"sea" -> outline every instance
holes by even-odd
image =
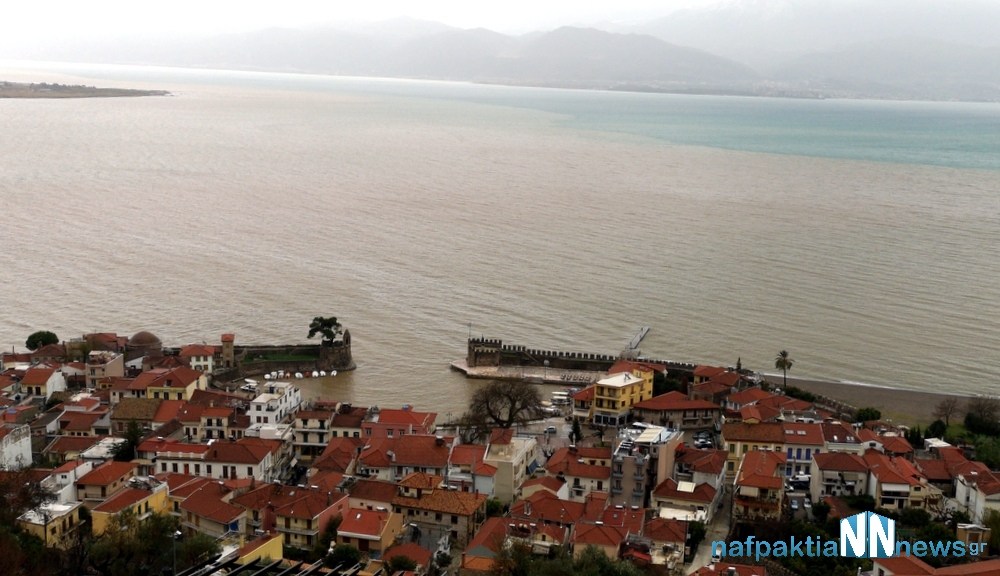
[[[238,343],[307,343],[308,324],[314,316],[336,316],[351,333],[356,371],[300,381],[306,396],[438,412],[442,421],[462,412],[479,383],[449,369],[473,334],[537,348],[618,354],[641,326],[651,327],[640,348],[644,356],[706,364],[735,365],[773,374],[775,354],[786,349],[795,362],[788,376],[927,391],[984,394],[1000,393],[1000,103],[780,99],[550,89],[426,81],[147,67],[4,62],[0,79],[170,90],[164,97],[0,100],[0,346],[20,351],[28,334],[45,328],[67,340],[95,330],[127,335],[149,329],[168,345],[218,342],[221,333],[234,332]]]

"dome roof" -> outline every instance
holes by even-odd
[[[160,339],[149,331],[140,331],[133,335],[128,342],[128,346],[134,348],[155,349],[162,348],[162,343]]]

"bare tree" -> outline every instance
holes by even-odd
[[[476,390],[471,400],[468,415],[472,421],[486,424],[491,427],[509,428],[516,424],[522,424],[541,416],[541,398],[538,390],[534,387],[523,382],[513,381],[494,381]]]
[[[967,408],[967,413],[973,415],[979,419],[990,421],[996,421],[1000,410],[1000,399],[992,396],[976,396],[968,399]]]
[[[943,420],[946,425],[950,425],[950,418],[959,416],[960,408],[959,400],[954,397],[948,397],[939,402],[936,406],[932,416],[937,419]]]

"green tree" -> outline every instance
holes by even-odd
[[[417,562],[410,558],[402,554],[398,554],[391,557],[387,565],[389,575],[390,574],[394,574],[401,571],[414,571],[417,567]]]
[[[787,371],[791,369],[795,361],[789,356],[788,350],[781,350],[777,355],[775,359],[775,368],[783,371],[783,388],[787,388]]]
[[[486,505],[486,509],[487,517],[498,517],[504,515],[504,505],[500,499],[494,497],[488,499]]]
[[[580,421],[578,417],[573,418],[571,433],[571,442],[575,444],[582,440],[583,436],[582,427]]]
[[[324,565],[331,568],[339,566],[350,567],[359,563],[361,559],[361,553],[357,548],[352,545],[346,544],[336,544],[328,556],[324,559]]]
[[[343,331],[343,327],[338,321],[336,317],[314,317],[309,327],[308,338],[311,338],[320,333],[323,337],[322,343],[327,346],[332,346],[332,344]]]
[[[822,525],[825,524],[831,509],[830,505],[824,501],[820,501],[812,504],[812,513],[818,524]]]
[[[862,422],[877,421],[881,419],[881,412],[877,408],[871,407],[865,407],[857,410],[855,417],[855,422]]]
[[[111,453],[114,460],[127,462],[132,460],[137,457],[137,448],[143,438],[143,432],[138,422],[131,419],[128,423],[124,434],[125,442],[117,444],[112,448]]]
[[[327,522],[327,523],[315,546],[314,547],[314,556],[317,558],[323,558],[330,552],[330,544],[335,540],[339,526],[343,518],[339,515]]]
[[[917,528],[929,524],[931,521],[931,514],[922,508],[908,507],[902,510],[899,515],[899,521],[905,526]]]
[[[34,351],[44,346],[59,343],[59,339],[57,335],[50,331],[45,330],[32,333],[26,340],[25,345],[29,350]]]
[[[935,420],[926,430],[925,437],[930,438],[943,438],[947,431],[948,425],[941,420]]]

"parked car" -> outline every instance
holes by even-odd
[[[795,511],[799,510],[799,505],[798,500],[794,499],[792,499],[790,503],[791,511]]]
[[[558,433],[558,429],[554,426],[550,425],[545,429],[545,433],[548,434],[556,434]]]

